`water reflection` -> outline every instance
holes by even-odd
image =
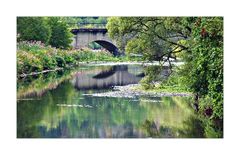
[[[62,97],[55,97],[53,92],[49,93],[40,100],[28,100],[18,104],[18,137],[62,137],[99,138],[120,138],[159,137],[165,137],[167,136],[158,136],[159,133],[165,135],[170,131],[161,130],[155,135],[150,134],[142,128],[145,120],[154,120],[156,128],[163,127],[171,129],[179,128],[182,129],[182,123],[190,117],[192,117],[192,112],[188,113],[189,107],[186,109],[181,105],[187,103],[183,100],[179,103],[164,104],[163,102],[146,103],[147,99],[143,99],[145,104],[140,104],[141,99],[136,100],[128,100],[117,98],[93,98],[88,96],[84,96],[83,99],[78,99],[81,95],[72,87],[74,92],[69,94],[59,92],[69,85],[65,83],[63,88],[61,85],[56,93],[60,93]],[[57,103],[90,105],[94,108],[78,107],[62,107],[56,106]],[[169,137],[180,137],[175,134],[171,134]],[[162,98],[165,100],[174,101],[170,98]],[[195,137],[195,135],[187,134],[188,137]],[[185,126],[190,127],[195,124],[189,124]],[[178,113],[184,114],[180,118]],[[184,132],[179,134],[185,134]]]
[[[200,118],[195,117],[197,116],[192,116],[181,122],[183,123],[183,127],[171,127],[163,125],[160,125],[158,128],[154,121],[146,120],[143,125],[143,129],[146,131],[148,136],[154,138],[171,138],[175,137],[182,138],[201,138],[205,137],[204,134],[204,128],[203,123]]]
[[[76,89],[77,88],[78,90],[89,89],[103,89],[110,88],[113,86],[120,86],[130,84],[134,84],[139,82],[140,81],[142,77],[131,73],[129,73],[127,65],[123,65],[119,66],[115,66],[111,67],[106,70],[101,70],[99,73],[99,70],[95,70],[90,72],[80,71],[82,72],[77,72],[75,76],[72,81]]]
[[[169,97],[155,98],[143,97],[131,99],[87,96],[83,94],[89,94],[111,90],[111,86],[116,85],[121,85],[138,82],[141,79],[139,75],[142,74],[142,68],[138,66],[133,67],[125,66],[120,66],[116,67],[95,67],[78,70],[69,75],[57,76],[55,81],[53,77],[48,80],[43,80],[35,81],[34,86],[27,84],[25,86],[18,84],[18,93],[28,89],[28,92],[37,92],[36,90],[43,91],[36,85],[44,87],[44,93],[37,95],[33,93],[23,96],[18,94],[17,109],[17,137],[21,138],[25,137],[58,138],[130,138],[153,137],[203,137],[202,131],[202,124],[196,121],[193,109],[189,105],[191,98],[175,97]],[[47,89],[47,87],[54,85],[53,89]],[[27,100],[29,96],[32,100]]]

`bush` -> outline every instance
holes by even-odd
[[[56,67],[57,63],[55,58],[54,57],[50,57],[46,55],[43,55],[41,60],[43,64],[43,69],[54,69]]]
[[[65,59],[60,56],[56,56],[55,58],[57,63],[57,66],[60,67],[65,67],[66,65],[66,61],[64,60]]]
[[[34,56],[34,54],[27,52],[21,51],[17,53],[17,61],[18,59],[17,65],[18,69],[17,67],[17,72],[20,73],[27,73],[36,71],[40,71],[44,68],[43,67],[42,63],[38,57]]]
[[[145,75],[146,75],[140,82],[144,89],[151,89],[155,87],[155,82],[160,80],[160,74],[162,70],[162,67],[157,65],[158,66],[147,66],[145,69]]]

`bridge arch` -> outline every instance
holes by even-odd
[[[76,49],[87,47],[89,43],[94,42],[98,43],[100,45],[106,49],[115,56],[121,55],[116,45],[116,41],[115,41],[108,37],[107,30],[108,29],[102,28],[80,28],[78,29],[72,29],[71,31],[75,36],[73,39],[73,41],[72,46]]]
[[[100,45],[111,53],[115,56],[118,56],[119,54],[118,48],[112,43],[108,41],[102,40],[96,40],[92,42],[95,42]]]

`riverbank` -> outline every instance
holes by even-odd
[[[138,61],[136,60],[130,61],[123,57],[118,61],[98,61],[82,62],[78,62],[79,65],[86,65],[86,64],[90,66],[106,66],[123,65],[138,65],[147,66],[160,65],[158,61],[150,61],[152,62],[146,61],[142,61],[138,60]],[[171,65],[178,66],[182,65],[184,63],[182,62],[172,62]],[[163,67],[168,66],[170,65],[168,63],[164,63],[163,66]]]
[[[140,84],[129,84],[131,85],[121,86],[114,86],[112,91],[101,93],[90,94],[86,94],[84,95],[89,95],[97,97],[109,97],[126,98],[133,98],[141,96],[157,97],[170,96],[183,96],[181,97],[188,96],[192,96],[192,94],[191,93],[183,92],[166,92],[159,90],[160,91],[149,90],[145,90],[141,89],[141,88]]]
[[[104,50],[100,51],[94,51],[90,49],[66,50],[59,49],[44,45],[40,42],[19,42],[17,45],[17,77],[25,77],[29,75],[35,75],[54,71],[58,70],[82,65],[97,66],[103,66],[124,65],[128,65],[133,64],[140,65],[144,66],[159,65],[159,61],[148,61],[150,62],[143,61],[141,57],[127,56],[114,57],[110,52]],[[172,62],[172,65],[178,66],[183,64],[183,62],[175,61],[177,62]],[[164,66],[168,66],[168,62],[162,65]]]
[[[132,61],[138,61],[139,58],[134,58],[132,57],[130,58],[126,56],[122,57],[115,57],[109,52],[104,50],[96,52],[90,49],[81,49],[75,50],[71,49],[69,50],[65,50],[54,48],[50,46],[45,45],[40,42],[19,42],[17,45],[17,76],[22,75],[29,75],[44,72],[55,70],[58,68],[66,68],[70,66],[76,66],[81,64],[81,63],[102,62],[127,62],[131,60]]]

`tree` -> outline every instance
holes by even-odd
[[[48,19],[48,23],[51,28],[51,36],[49,42],[50,45],[57,48],[66,49],[70,47],[70,43],[73,41],[71,39],[72,35],[70,31],[66,22],[59,17],[49,17]]]
[[[19,35],[18,39],[20,40],[33,41],[40,41],[46,44],[48,44],[51,34],[51,30],[46,20],[46,18],[42,17],[17,17],[17,34]]]
[[[118,40],[118,44],[125,44],[126,48],[125,49],[127,53],[138,53],[142,54],[146,60],[155,60],[162,61],[164,57],[168,58],[167,60],[175,55],[174,54],[188,49],[189,48],[177,42],[180,40],[185,39],[189,36],[190,32],[183,19],[179,17],[178,18],[170,17],[113,17],[108,20],[107,28],[110,36],[115,39]]]
[[[206,111],[204,111],[205,115],[210,115],[215,118],[223,119],[223,17],[199,17],[192,25],[192,39],[188,41],[191,46],[191,50],[183,57],[186,63],[185,64],[183,70],[185,72],[184,76],[187,77],[185,81],[194,93],[198,94],[201,98],[209,98],[203,102],[199,105]],[[208,108],[211,112],[207,111]]]
[[[107,21],[107,17],[62,17],[62,19],[63,19],[73,28],[77,28],[78,26],[83,27],[104,27]],[[94,25],[93,23],[97,23],[95,24]],[[93,24],[89,24],[90,23],[91,23]]]
[[[170,58],[175,56],[180,53],[185,63],[185,64],[181,71],[185,79],[184,83],[190,88],[192,92],[196,94],[196,99],[201,98],[203,102],[200,102],[200,107],[203,107],[205,113],[213,118],[222,119],[223,117],[223,17],[144,17],[113,17],[108,20],[107,28],[110,36],[118,41],[118,44],[122,44],[122,40],[124,41],[126,53],[139,53],[143,55],[145,60],[157,60],[162,63],[167,62],[171,65]],[[151,81],[147,82],[151,84]],[[206,99],[211,99],[207,101]],[[152,80],[154,79],[148,78]]]

